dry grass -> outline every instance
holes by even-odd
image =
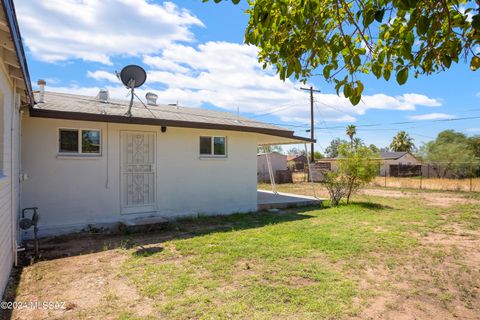
[[[385,182],[385,177],[377,177],[371,185],[383,187],[402,188],[415,189],[436,190],[453,191],[480,192],[480,178],[466,179],[429,178],[410,178],[388,177]],[[305,172],[294,172],[292,177],[294,183],[298,183],[307,182],[308,176]]]
[[[405,188],[420,189],[420,184],[422,189],[433,190],[463,191],[471,191],[480,192],[480,178],[473,178],[470,182],[470,179],[457,179],[435,178],[409,178],[387,177],[386,182],[384,177],[377,177],[372,185],[386,187]]]

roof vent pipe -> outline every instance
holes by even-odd
[[[100,89],[98,93],[97,97],[100,102],[107,103],[109,98],[109,91],[106,89]]]
[[[154,106],[157,105],[157,101],[158,95],[154,93],[151,92],[147,92],[145,96],[147,101],[147,104],[150,105]]]
[[[42,79],[39,79],[37,83],[39,87],[38,103],[44,103],[45,101],[45,89],[46,81]]]

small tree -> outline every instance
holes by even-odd
[[[330,202],[332,206],[337,206],[343,197],[347,195],[349,189],[348,186],[348,182],[346,176],[336,171],[329,171],[324,173],[324,185],[329,193],[330,198]]]
[[[327,172],[325,175],[325,185],[329,193],[332,205],[337,205],[343,197],[347,197],[347,205],[350,201],[351,195],[370,182],[375,178],[378,173],[379,163],[374,159],[379,157],[368,146],[360,145],[353,148],[348,144],[343,144],[339,146],[339,158],[337,161],[337,170],[334,172]]]
[[[350,148],[346,145],[342,145],[339,150],[340,159],[338,161],[338,172],[346,176],[348,189],[346,195],[347,199],[347,203],[349,203],[351,195],[359,189],[373,180],[378,175],[379,162],[373,158],[378,158],[378,155],[374,154],[370,148],[362,145],[355,148],[356,149]]]

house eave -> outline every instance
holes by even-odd
[[[6,0],[2,1],[3,7],[13,43],[14,48],[17,56],[21,75],[15,76],[22,79],[25,85],[25,90],[28,104],[32,107],[35,104],[34,99],[28,67],[24,50],[22,40],[18,23],[16,16],[14,5],[12,0]]]
[[[292,131],[271,129],[267,128],[243,126],[239,126],[224,124],[209,123],[189,121],[174,120],[170,120],[154,118],[131,117],[116,115],[100,114],[43,109],[35,108],[31,107],[29,113],[31,117],[72,120],[85,121],[104,122],[126,124],[151,125],[170,127],[202,129],[222,130],[243,132],[247,132],[263,134],[296,140],[300,142],[312,142],[310,139],[302,137],[295,136]]]

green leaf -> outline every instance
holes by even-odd
[[[396,77],[397,82],[401,85],[405,84],[408,78],[408,68],[406,67],[397,72]]]
[[[361,98],[361,95],[351,95],[349,98],[349,99],[352,104],[352,105],[356,105],[360,102]]]
[[[387,81],[389,81],[391,75],[391,71],[388,69],[384,69],[383,74],[384,79]]]
[[[480,58],[478,56],[474,56],[471,61],[470,65],[470,69],[473,71],[475,71],[479,69],[480,67]]]
[[[332,66],[328,65],[324,67],[323,70],[323,74],[325,79],[331,78],[330,77],[331,67]]]
[[[443,65],[447,68],[450,68],[452,61],[451,57],[447,55],[443,55],[442,57],[442,61]]]
[[[385,13],[385,9],[380,9],[382,10],[377,10],[375,13],[374,17],[377,22],[381,23],[383,19]]]
[[[371,8],[368,8],[364,13],[363,19],[363,23],[364,27],[367,27],[374,21],[376,12],[375,9]]]
[[[472,17],[472,23],[471,21],[472,27],[472,28],[478,31],[480,31],[480,14],[478,14]]]
[[[373,64],[371,69],[373,73],[376,77],[378,79],[382,76],[382,72],[381,67],[380,68],[377,64]]]
[[[419,35],[423,35],[426,33],[427,33],[430,23],[430,22],[429,18],[425,16],[421,16],[418,20],[417,25],[417,32]]]

